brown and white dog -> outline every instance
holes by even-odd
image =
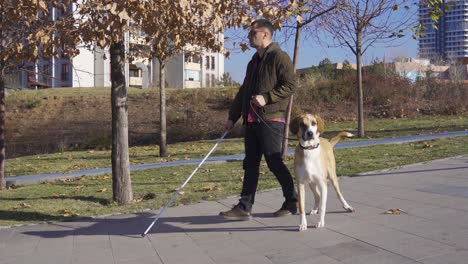
[[[299,143],[295,150],[295,159],[294,161],[298,187],[300,218],[299,232],[307,229],[307,223],[305,211],[305,185],[308,184],[314,194],[315,204],[310,214],[320,214],[320,220],[315,226],[316,228],[323,227],[325,223],[325,219],[327,196],[327,180],[330,179],[341,202],[345,210],[349,212],[354,212],[354,209],[345,200],[340,190],[336,173],[336,167],[333,149],[334,145],[342,138],[354,136],[350,133],[346,132],[341,132],[330,140],[320,137],[324,129],[324,122],[318,115],[304,114],[293,119],[290,125],[290,129],[293,134],[298,135]]]

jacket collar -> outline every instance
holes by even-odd
[[[258,53],[259,52],[255,52],[254,56],[253,54],[253,59],[262,60],[267,57],[267,55],[271,52],[275,50],[279,50],[280,48],[279,44],[276,42],[272,42],[266,47],[263,55],[261,59]]]

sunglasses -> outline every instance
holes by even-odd
[[[249,31],[248,36],[252,36],[259,32],[267,33],[266,32],[268,31],[264,30],[256,29],[251,29],[253,30]]]

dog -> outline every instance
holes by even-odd
[[[330,179],[338,196],[345,210],[349,212],[355,212],[354,208],[349,205],[344,198],[340,190],[336,173],[336,166],[333,148],[340,139],[353,136],[353,134],[346,132],[341,132],[330,140],[320,137],[324,130],[324,122],[318,115],[304,114],[292,119],[290,126],[290,131],[298,137],[299,143],[295,150],[294,162],[298,188],[300,219],[299,231],[307,230],[307,221],[305,211],[305,185],[308,184],[314,194],[315,204],[310,214],[319,214],[320,220],[315,226],[317,228],[324,227],[325,223],[325,219],[327,196],[327,181]]]

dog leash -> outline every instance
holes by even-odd
[[[250,102],[250,106],[252,110],[260,121],[269,129],[275,134],[278,136],[279,136],[284,139],[292,140],[296,140],[298,139],[286,137],[282,134],[276,132],[264,119],[255,109],[254,105],[253,104],[251,100]]]

